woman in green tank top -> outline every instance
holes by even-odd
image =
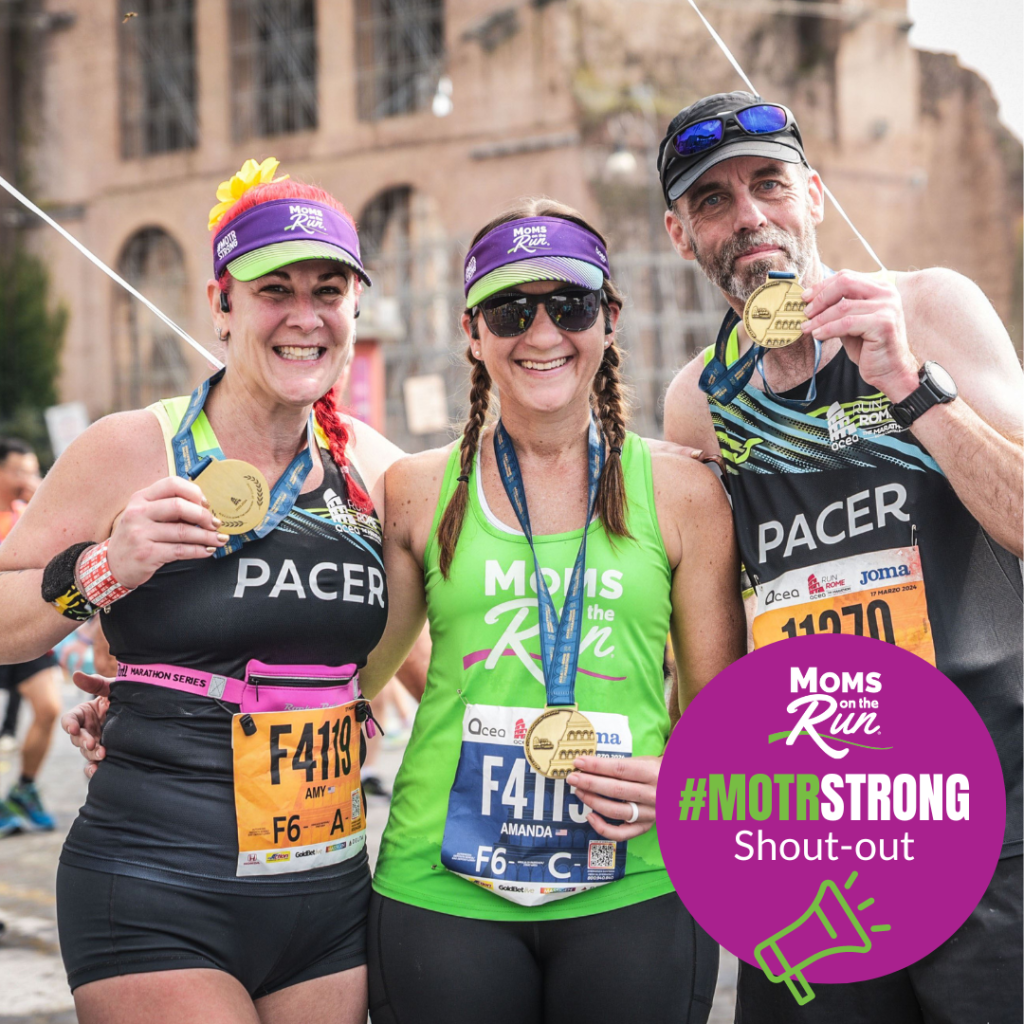
[[[433,648],[425,693],[398,777],[375,878],[370,930],[370,1009],[375,1021],[457,1022],[624,1020],[705,1022],[717,976],[717,946],[696,925],[674,892],[661,859],[653,820],[660,759],[673,724],[665,704],[664,652],[670,632],[678,668],[680,706],[746,649],[729,503],[715,475],[686,449],[626,433],[615,331],[623,300],[608,275],[605,242],[575,211],[548,200],[530,200],[486,226],[475,239],[466,263],[467,309],[462,318],[472,370],[471,409],[461,443],[401,459],[387,473],[386,561],[391,610],[386,634],[363,676],[366,692],[391,676],[429,617]],[[531,763],[523,754],[531,726],[546,705],[571,703],[581,711],[554,740],[531,740]],[[558,663],[543,650],[538,607],[548,601],[563,621]],[[501,399],[501,423],[486,425],[493,390]],[[586,534],[585,564],[576,560]]]

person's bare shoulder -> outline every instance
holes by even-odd
[[[678,444],[703,450],[712,455],[719,455],[720,451],[707,403],[707,398],[698,385],[704,366],[703,354],[699,354],[676,374],[667,391],[664,402],[664,432],[667,440]]]
[[[364,463],[367,467],[367,471],[385,472],[390,465],[405,455],[404,451],[371,426],[354,417],[344,416],[345,423],[351,429],[353,440],[353,457],[357,460],[361,471]]]
[[[1024,391],[1024,375],[1012,343],[999,316],[980,287],[964,275],[945,268],[930,268],[897,275],[897,286],[902,301],[909,345],[919,360],[936,360],[952,375],[963,398],[996,429],[1008,436],[1020,434],[1019,411]]]
[[[99,420],[77,437],[49,471],[4,547],[4,564],[16,567],[42,566],[57,553],[78,540],[99,540],[109,536],[113,521],[133,494],[168,475],[166,448],[160,424],[152,413],[145,409],[112,414]]]
[[[683,546],[693,534],[729,524],[731,514],[725,492],[714,464],[701,462],[699,450],[665,441],[644,439],[651,451],[656,511],[670,563],[675,566],[682,554]]]
[[[413,547],[429,532],[440,495],[441,487],[451,450],[459,442],[454,442],[444,448],[432,449],[402,457],[391,464],[386,472],[387,512],[386,531]]]

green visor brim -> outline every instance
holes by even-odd
[[[467,308],[472,309],[494,294],[521,284],[539,281],[561,281],[594,290],[602,287],[605,275],[602,268],[579,259],[557,256],[544,256],[522,260],[499,267],[482,277],[471,286],[466,301]]]
[[[290,264],[310,259],[326,259],[340,262],[352,268],[368,287],[372,283],[356,257],[339,246],[318,240],[298,240],[271,244],[241,255],[227,264],[227,270],[235,280],[249,282]]]

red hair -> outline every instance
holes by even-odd
[[[352,475],[347,450],[350,439],[349,429],[342,418],[338,404],[337,384],[314,404],[316,420],[328,439],[332,458],[345,476],[349,499],[356,508],[364,512],[373,512],[373,504],[365,490],[360,486]],[[226,224],[248,210],[262,203],[282,199],[293,199],[321,203],[339,211],[355,228],[355,221],[339,201],[320,187],[289,179],[282,181],[256,185],[243,194],[222,216],[213,235],[213,242]],[[221,290],[227,292],[229,274],[225,268],[217,282]],[[363,284],[356,274],[351,275],[358,298]]]

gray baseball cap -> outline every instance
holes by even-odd
[[[748,92],[734,91],[704,97],[679,112],[671,122],[659,148],[658,169],[666,203],[670,205],[690,188],[708,169],[723,161],[742,156],[757,156],[810,166],[804,153],[801,134],[791,111],[779,104],[772,104]],[[684,153],[683,129],[701,122],[713,122],[717,119],[722,121],[721,141],[693,154]],[[767,123],[763,132],[753,133],[741,126],[735,115],[761,106],[780,109],[786,113],[785,125],[774,131]]]

